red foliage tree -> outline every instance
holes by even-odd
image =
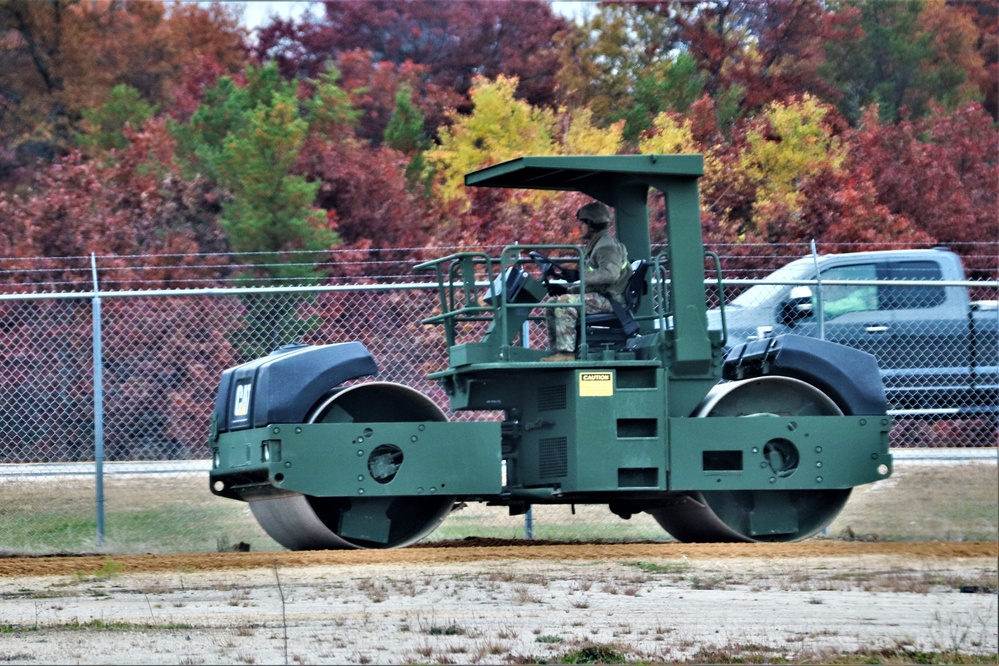
[[[149,104],[166,106],[172,91],[192,65],[207,58],[229,69],[241,66],[246,57],[244,31],[233,8],[218,2],[206,7],[196,3],[116,2],[109,0],[32,2],[14,0],[0,4],[0,69],[3,73],[3,85],[0,91],[0,168],[11,172],[36,160],[47,161],[71,148],[84,110],[104,104],[112,88],[125,83],[138,91]]]
[[[276,60],[284,76],[316,77],[330,60],[345,72],[344,85],[349,91],[353,82],[370,78],[372,98],[358,105],[381,116],[384,123],[391,112],[394,90],[380,94],[378,79],[393,71],[382,63],[390,63],[397,69],[396,78],[408,81],[417,93],[419,106],[434,128],[448,106],[462,106],[474,75],[492,78],[502,74],[520,78],[520,95],[535,105],[553,105],[556,99],[556,73],[559,68],[556,35],[570,26],[564,18],[554,15],[548,5],[537,0],[469,0],[461,3],[444,0],[416,0],[408,2],[385,0],[335,0],[325,3],[325,17],[320,20],[308,18],[301,22],[277,19],[259,30],[256,58]],[[361,64],[355,57],[349,63],[344,54],[358,50],[370,52],[371,73],[363,75],[351,66]],[[382,96],[381,105],[376,104],[378,94]]]
[[[394,262],[411,262],[413,249],[423,245],[430,215],[427,201],[407,188],[406,170],[409,160],[405,155],[385,146],[372,148],[355,139],[345,138],[335,141],[308,141],[299,162],[309,178],[321,183],[315,204],[335,215],[337,232],[342,242],[338,250],[339,264],[334,271],[341,275],[355,275],[371,271],[399,273],[403,269]],[[375,261],[374,265],[362,266],[366,261]],[[368,249],[378,250],[369,255]]]
[[[936,110],[928,117],[916,120],[904,120],[896,125],[879,123],[875,110],[869,109],[860,128],[855,131],[851,159],[853,163],[870,171],[877,191],[877,201],[894,214],[903,215],[911,219],[916,227],[942,244],[954,244],[954,250],[967,255],[980,255],[972,269],[995,276],[994,244],[999,237],[999,159],[999,133],[989,115],[979,105],[971,105],[952,113]]]
[[[677,38],[695,59],[700,69],[708,73],[706,92],[716,100],[734,92],[739,94],[738,104],[743,113],[755,111],[771,101],[809,92],[827,97],[831,92],[818,75],[818,69],[824,58],[823,41],[829,34],[832,16],[819,0],[723,0],[699,1],[680,0],[674,3],[661,3],[661,12],[667,12],[674,17],[679,28]]]
[[[356,135],[376,145],[380,144],[394,108],[396,93],[403,84],[407,85],[415,92],[414,99],[425,119],[425,130],[428,135],[444,121],[444,110],[462,102],[462,97],[450,90],[443,90],[426,79],[427,67],[409,62],[398,64],[387,61],[374,62],[370,51],[356,49],[337,54],[336,65],[342,76],[341,85],[348,93],[351,103],[360,113]]]
[[[975,47],[982,60],[982,67],[974,77],[983,95],[983,106],[995,120],[999,120],[999,0],[946,0],[948,5],[969,16],[980,31],[975,42]]]
[[[104,257],[103,266],[114,269],[106,286],[126,286],[133,280],[148,286],[162,286],[199,276],[205,261],[192,256],[182,259],[152,255],[216,252],[225,248],[221,233],[213,220],[219,209],[215,196],[201,179],[185,180],[173,164],[173,143],[162,121],[150,121],[140,133],[129,132],[130,147],[104,161],[86,159],[80,152],[73,152],[46,169],[37,171],[32,186],[24,193],[0,195],[0,213],[8,222],[3,231],[14,257],[34,258],[55,272],[51,278],[74,283],[90,283],[89,271],[80,271],[67,263],[94,253]],[[133,262],[130,257],[148,255],[145,262]]]
[[[103,290],[189,286],[193,280],[216,282],[222,261],[214,252],[226,249],[215,220],[220,207],[202,179],[184,180],[173,160],[173,144],[162,120],[148,122],[140,132],[127,132],[130,143],[124,151],[111,153],[103,160],[89,160],[76,151],[37,173],[32,185],[20,194],[0,194],[0,213],[7,222],[0,232],[6,251],[3,282],[34,283],[44,289],[88,291],[91,285],[90,254],[97,254],[98,277]],[[230,338],[232,324],[216,321],[218,302],[208,298],[163,297],[140,299],[105,299],[103,310],[105,408],[109,416],[104,434],[108,459],[203,457],[206,453],[202,442],[210,422],[204,406],[211,404],[219,370],[237,362]],[[8,434],[0,458],[13,461],[91,459],[93,435],[91,306],[90,299],[10,302],[0,307],[0,394],[14,400],[21,411],[26,403],[59,414],[58,423],[28,417]]]

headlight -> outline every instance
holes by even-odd
[[[281,461],[281,440],[266,440],[262,442],[262,447],[261,460],[265,463]]]

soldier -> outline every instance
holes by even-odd
[[[577,220],[587,227],[583,237],[587,242],[582,263],[586,291],[584,297],[586,314],[607,313],[614,311],[610,298],[623,303],[623,294],[631,274],[626,247],[610,234],[609,229],[611,218],[609,209],[601,203],[592,202],[581,207],[576,214]],[[552,302],[560,306],[545,309],[549,335],[549,347],[555,353],[540,360],[555,362],[574,360],[577,341],[579,309],[575,307],[558,307],[579,302],[579,284],[569,286],[568,293],[557,296]],[[578,275],[569,275],[567,279],[578,279]],[[576,272],[563,269],[563,274]]]

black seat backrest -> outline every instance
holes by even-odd
[[[611,300],[613,312],[586,315],[587,340],[592,344],[603,345],[622,345],[626,340],[639,332],[640,326],[634,317],[640,305],[642,297],[648,291],[645,279],[648,268],[648,261],[638,260],[631,264],[632,273],[627,282],[623,295],[624,304]]]
[[[647,293],[647,284],[645,279],[648,268],[648,261],[640,259],[632,263],[632,274],[626,286],[623,296],[626,308],[632,314],[636,313],[640,305],[643,295]]]

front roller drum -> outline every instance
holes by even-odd
[[[670,506],[649,512],[664,529],[681,542],[788,542],[806,539],[827,527],[844,508],[852,489],[841,489],[789,490],[694,491],[677,495]],[[824,392],[803,381],[781,376],[765,376],[716,385],[694,413],[695,417],[732,416],[748,417],[785,416],[843,416],[843,411]],[[795,467],[794,452],[774,447],[767,456],[778,475],[783,468],[792,474]],[[756,525],[764,525],[766,529],[757,529]]]
[[[273,498],[252,499],[249,503],[255,518],[268,535],[283,546],[292,550],[387,548],[401,547],[417,542],[438,527],[454,508],[455,498],[448,496],[413,497],[321,497],[298,494]],[[341,390],[321,401],[311,410],[306,419],[307,423],[446,421],[446,416],[436,404],[420,392],[402,385],[388,382],[372,382],[357,385]],[[391,468],[393,444],[385,443],[383,451],[389,462],[382,459],[371,470],[374,477],[385,483],[385,467]]]

